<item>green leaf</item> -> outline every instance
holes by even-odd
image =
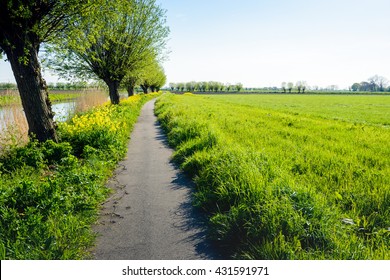
[[[343,198],[341,194],[336,191],[335,194],[337,200],[343,200]]]

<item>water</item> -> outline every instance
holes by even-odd
[[[52,105],[52,109],[55,114],[54,116],[54,120],[58,122],[62,122],[67,120],[69,116],[71,116],[75,111],[76,105],[76,101],[70,101],[72,102],[68,102],[56,103]]]
[[[10,124],[25,122],[25,117],[23,109],[21,105],[9,105],[11,106],[0,107],[0,131],[6,130],[7,126]],[[76,101],[70,101],[68,102],[55,103],[52,105],[52,109],[55,114],[54,119],[55,121],[60,122],[66,121],[68,117],[74,113],[76,106]]]

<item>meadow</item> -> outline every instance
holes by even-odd
[[[32,140],[25,145],[9,147],[0,157],[0,259],[83,259],[89,257],[89,249],[93,244],[95,235],[90,226],[97,220],[100,204],[106,199],[108,192],[105,184],[119,160],[125,155],[130,133],[144,103],[157,96],[155,94],[135,96],[121,101],[120,105],[115,106],[106,104],[76,115],[68,121],[59,123],[58,132],[61,140],[58,144],[50,140],[42,144]]]
[[[53,90],[55,91],[50,91],[49,95],[52,102],[58,102],[70,100],[75,99],[86,93],[91,92],[88,90],[81,91],[71,90],[63,91],[57,90]],[[21,104],[19,93],[17,90],[0,90],[0,106],[4,106],[16,104]]]
[[[176,149],[173,158],[196,183],[195,205],[205,211],[209,221],[209,236],[228,255],[238,259],[390,259],[390,109],[390,96],[284,95],[217,95],[205,96],[185,94],[183,95],[164,95],[157,101],[156,112],[161,124],[168,134],[169,143]]]
[[[283,112],[302,115],[307,115],[348,122],[384,126],[390,126],[390,96],[380,95],[328,95],[324,94],[301,95],[293,94],[288,95],[274,94],[265,94],[252,97],[245,95],[232,95],[228,98],[225,96],[213,95],[212,98],[236,104],[254,106],[265,109],[274,109]]]

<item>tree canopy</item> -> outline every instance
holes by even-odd
[[[93,77],[103,80],[109,88],[111,101],[114,105],[119,103],[119,94],[118,89],[121,82],[128,73],[140,70],[151,57],[155,59],[163,52],[169,31],[166,22],[165,11],[152,0],[137,0],[123,1],[118,0],[114,1],[108,1],[106,6],[102,8],[91,17],[82,17],[75,23],[75,30],[69,30],[71,36],[66,33],[63,39],[64,52],[58,46],[53,49],[55,59],[50,59],[49,64],[53,66],[55,70],[62,74],[70,76],[74,75],[88,77]]]
[[[147,67],[143,70],[142,80],[140,84],[140,85],[144,92],[144,93],[148,93],[148,91],[154,92],[159,91],[160,88],[165,85],[166,81],[166,76],[164,70],[161,65],[157,62],[156,61]]]

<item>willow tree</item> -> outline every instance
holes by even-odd
[[[122,82],[122,84],[126,89],[129,97],[134,95],[135,93],[135,87],[142,82],[140,72],[136,71],[137,72],[128,73],[124,78]]]
[[[158,65],[158,66],[155,70],[155,71],[151,76],[149,79],[150,79],[150,88],[152,92],[157,92],[165,85],[166,81],[167,81],[165,72],[162,66]]]
[[[129,97],[134,95],[136,86],[140,86],[143,82],[150,68],[156,65],[156,61],[158,60],[156,53],[151,53],[150,56],[132,67],[128,69],[125,76],[122,81],[121,86],[125,88],[126,88]]]
[[[77,37],[73,36],[64,37],[64,45],[67,52],[63,53],[56,49],[56,59],[52,60],[50,64],[55,65],[55,69],[61,73],[69,75],[75,74],[90,77],[95,77],[102,80],[108,85],[111,104],[118,104],[120,100],[118,89],[123,79],[130,70],[137,69],[142,62],[148,59],[153,55],[157,55],[163,51],[169,31],[166,22],[165,11],[153,0],[117,0],[109,2],[95,13],[93,20],[81,18],[76,27],[77,30],[82,30]],[[78,25],[84,27],[79,29]]]
[[[7,59],[10,63],[19,91],[23,107],[29,127],[29,135],[35,137],[40,141],[44,141],[50,139],[57,141],[57,136],[53,119],[54,115],[52,111],[47,89],[46,83],[42,76],[40,63],[38,57],[39,50],[42,43],[46,42],[50,42],[56,39],[59,33],[66,29],[73,20],[74,15],[80,14],[94,5],[99,5],[98,1],[54,0],[42,0],[38,1],[22,0],[0,0],[0,53],[5,53]]]
[[[143,72],[142,81],[140,85],[144,93],[148,93],[148,91],[154,92],[159,91],[161,87],[165,85],[166,81],[166,76],[163,68],[159,62],[158,61],[154,61],[154,63],[143,69]]]

